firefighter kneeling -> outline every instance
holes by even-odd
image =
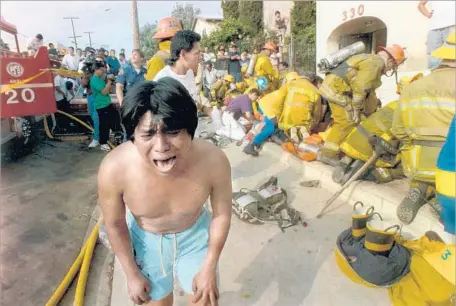
[[[244,149],[244,153],[249,154],[254,156],[258,156],[257,148],[268,138],[274,134],[277,126],[287,133],[292,127],[299,127],[302,135],[309,134],[319,121],[321,109],[321,97],[317,89],[308,78],[301,77],[295,72],[290,72],[286,77],[287,83],[277,90],[265,96],[259,100],[259,109],[262,113],[263,117],[264,128]]]
[[[210,92],[210,97],[211,105],[214,106],[222,106],[224,103],[227,94],[229,89],[235,88],[235,80],[233,76],[231,75],[226,75],[221,79],[217,80],[214,84],[211,85]]]
[[[321,95],[329,102],[332,113],[334,124],[328,135],[323,148],[320,151],[320,160],[325,163],[335,166],[337,166],[340,155],[340,150],[339,146],[351,130],[360,122],[363,117],[368,117],[377,110],[379,104],[375,91],[381,84],[381,77],[389,71],[396,71],[397,67],[405,60],[403,48],[398,45],[394,45],[389,48],[379,47],[379,54],[358,54],[350,57],[335,68],[328,71],[320,88]]]
[[[434,197],[435,189],[436,164],[438,155],[445,141],[451,121],[455,113],[456,98],[456,64],[455,32],[453,31],[448,37],[445,44],[433,52],[432,56],[442,59],[441,65],[426,76],[404,88],[394,114],[392,132],[402,143],[401,152],[402,163],[405,175],[411,179],[410,188],[407,195],[397,209],[397,216],[403,223],[408,224],[413,221],[419,209],[427,202]]]
[[[390,131],[392,126],[394,112],[397,107],[397,101],[393,101],[388,104],[364,120],[350,132],[344,141],[340,146],[341,151],[345,154],[340,163],[334,170],[332,178],[336,183],[345,184],[364,164],[373,154],[373,150],[368,141],[369,137],[375,135],[383,139],[384,141],[389,142],[395,138]],[[402,168],[400,162],[400,154],[390,160],[378,159],[373,167],[362,178],[366,180],[371,180],[380,183],[384,183],[404,177]],[[422,73],[412,77],[402,77],[397,86],[397,94],[400,94],[404,86],[422,77]]]

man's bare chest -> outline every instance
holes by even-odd
[[[181,214],[190,213],[200,208],[209,197],[211,190],[210,182],[202,178],[194,178],[186,177],[173,180],[166,180],[162,181],[156,179],[146,180],[142,182],[135,182],[130,184],[128,189],[124,193],[124,200],[127,206],[138,216],[142,216],[150,218],[159,217],[170,214]]]

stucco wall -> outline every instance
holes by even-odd
[[[382,21],[387,28],[386,39],[386,45],[399,44],[406,48],[406,54],[407,60],[399,69],[399,77],[407,75],[412,75],[418,72],[427,71],[426,39],[428,28],[428,19],[421,15],[417,8],[418,1],[317,1],[317,39],[316,43],[317,53],[317,61],[333,51],[338,39],[328,40],[332,33],[342,25],[345,33],[356,33],[357,31],[352,27],[356,25],[355,19],[363,18],[363,24],[360,28],[359,32],[369,32],[369,25],[374,26],[378,25],[378,19]],[[397,98],[395,91],[396,86],[394,78],[387,78],[382,78],[383,86],[377,90],[377,95],[386,103]],[[367,19],[370,19],[365,17],[372,17],[372,23]]]
[[[199,19],[198,19],[193,30],[194,31],[199,34],[202,35],[205,30],[206,35],[210,35],[210,33],[216,29],[219,22],[211,21],[207,21]]]
[[[281,17],[287,17],[287,34],[291,33],[290,32],[290,12],[294,4],[294,1],[263,1],[263,17],[264,23],[266,28],[272,29],[274,27],[275,17],[274,13],[277,11],[281,11]]]

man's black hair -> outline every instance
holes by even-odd
[[[280,11],[275,11],[275,15],[279,14],[280,15],[281,14]]]
[[[181,51],[184,50],[188,52],[193,48],[195,43],[200,42],[201,36],[197,33],[193,31],[189,30],[184,30],[177,32],[171,41],[171,46],[169,64],[171,65],[175,63],[179,59]]]
[[[69,48],[68,46],[68,49],[72,49],[74,52],[74,47],[70,46]]]
[[[163,129],[170,131],[186,130],[193,140],[198,123],[197,109],[193,99],[185,87],[178,81],[169,77],[164,77],[157,82],[151,81],[143,82],[128,90],[123,105],[122,103],[121,112],[122,122],[125,127],[127,138],[134,141],[134,132],[144,114],[150,111],[152,115],[154,124],[163,123]]]
[[[249,92],[248,94],[256,94],[259,98],[260,96],[261,95],[259,90],[255,88],[252,88]]]
[[[54,44],[53,43],[49,43],[49,47],[52,47],[50,46],[54,47]]]
[[[37,39],[42,40],[43,40],[43,36],[41,34],[37,34],[36,37]]]

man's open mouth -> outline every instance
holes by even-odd
[[[154,159],[153,161],[156,166],[160,171],[165,172],[171,170],[175,163],[176,159],[176,157],[174,156],[167,159],[163,159],[157,160],[159,159]]]

